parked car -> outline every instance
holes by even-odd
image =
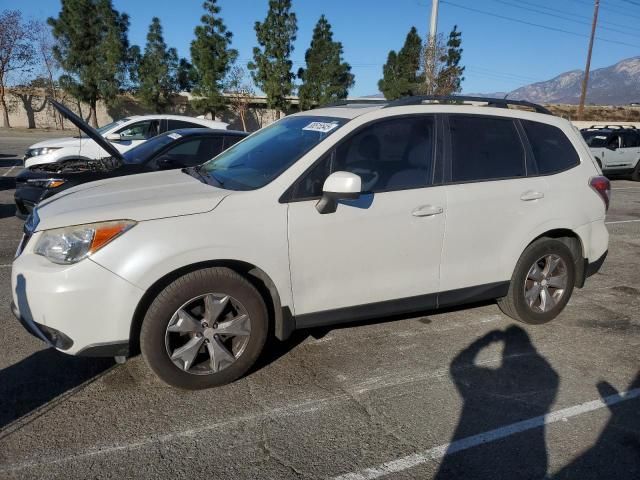
[[[640,132],[634,127],[619,125],[595,125],[581,130],[582,135],[605,175],[614,176],[622,175],[629,176],[635,181],[640,181]]]
[[[534,325],[551,321],[565,308],[573,291],[600,268],[608,251],[608,233],[604,221],[609,199],[609,184],[579,134],[569,122],[527,102],[485,99],[487,106],[464,104],[474,97],[453,97],[424,105],[425,97],[413,97],[383,104],[347,104],[298,113],[265,127],[199,167],[108,179],[77,186],[42,202],[29,218],[12,269],[13,312],[28,330],[58,350],[75,355],[114,356],[120,362],[139,348],[148,365],[166,383],[191,390],[225,384],[241,376],[257,361],[269,333],[284,341],[294,330],[493,299],[510,318]],[[502,107],[531,105],[537,112]]]
[[[176,115],[145,115],[127,117],[113,122],[97,129],[100,135],[115,147],[119,152],[123,153],[155,136],[168,131],[185,128],[195,128],[228,129],[228,123]],[[108,154],[106,150],[97,144],[93,139],[82,135],[75,137],[68,137],[46,140],[30,146],[23,157],[25,169],[43,164],[81,158],[88,160],[101,158]]]
[[[119,152],[94,129],[83,122],[78,126],[104,150],[109,152],[111,156],[101,160],[69,159],[59,162],[39,165],[30,169],[25,169],[16,176],[16,188],[14,196],[17,216],[24,219],[40,201],[80,184],[113,177],[163,170],[196,166],[214,157],[248,135],[244,132],[231,130],[216,130],[205,128],[184,128],[161,134],[142,144],[123,153]]]

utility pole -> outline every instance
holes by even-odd
[[[432,6],[429,27],[429,32],[426,46],[425,61],[425,71],[424,80],[426,89],[424,90],[429,93],[433,93],[435,78],[435,69],[437,58],[437,25],[439,0],[432,0]]]
[[[590,70],[590,66],[593,46],[597,23],[600,0],[595,0],[594,7],[594,13],[592,27],[589,44],[585,71],[582,84],[582,88],[577,117],[579,121],[583,118],[584,110]]]
[[[432,5],[430,22],[429,31],[429,41],[434,43],[437,33],[437,26],[438,14],[439,0],[432,0]]]

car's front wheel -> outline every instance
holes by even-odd
[[[541,238],[528,246],[521,256],[514,271],[507,296],[498,300],[498,305],[505,314],[517,320],[530,324],[540,324],[548,322],[557,317],[569,301],[575,284],[575,266],[573,256],[569,248],[559,240],[547,238]]]
[[[187,389],[199,389],[222,385],[234,381],[245,373],[256,361],[265,344],[268,330],[268,316],[265,304],[259,292],[244,278],[230,269],[217,267],[198,270],[180,277],[163,289],[150,306],[143,321],[140,337],[141,351],[148,365],[160,379],[172,386]]]

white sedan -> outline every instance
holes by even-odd
[[[128,117],[112,122],[96,130],[109,141],[122,153],[161,133],[172,130],[183,128],[197,128],[228,129],[228,123],[192,117],[173,115],[146,115]],[[24,156],[24,167],[29,168],[39,165],[74,159],[72,160],[84,159],[88,160],[101,158],[110,155],[89,137],[81,136],[50,139],[34,144],[27,149]]]

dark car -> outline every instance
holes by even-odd
[[[246,132],[227,130],[216,130],[205,128],[187,128],[176,130],[157,136],[138,146],[124,153],[109,152],[114,156],[99,160],[73,160],[57,163],[40,165],[36,168],[23,170],[16,178],[16,189],[15,193],[16,215],[23,220],[30,214],[34,206],[44,199],[76,185],[107,178],[162,170],[188,167],[198,165],[214,157],[248,135]]]

